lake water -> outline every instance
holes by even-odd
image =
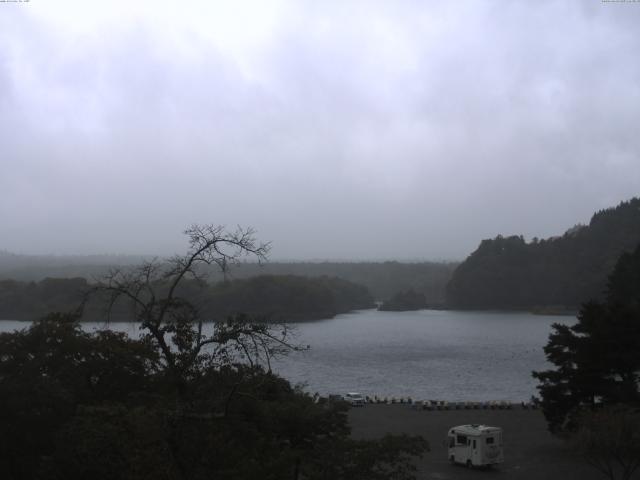
[[[415,399],[440,399],[452,401],[483,401],[490,400],[525,401],[536,393],[536,382],[531,376],[531,371],[549,368],[542,347],[546,344],[552,323],[575,323],[574,317],[542,316],[525,313],[453,311],[380,312],[375,310],[362,310],[327,320],[296,324],[296,342],[312,348],[275,361],[274,369],[294,383],[304,383],[308,391],[324,394],[357,391],[367,395],[411,397]],[[111,328],[137,335],[137,324],[111,324]],[[28,325],[22,322],[2,321],[0,331],[8,331]],[[84,324],[88,331],[105,325]]]

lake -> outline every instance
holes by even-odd
[[[531,371],[549,368],[542,349],[547,341],[552,323],[574,323],[576,318],[564,316],[544,316],[518,312],[487,312],[426,310],[411,312],[381,312],[374,310],[363,310],[326,320],[295,324],[296,343],[311,346],[309,350],[291,354],[274,362],[274,369],[294,383],[304,383],[307,391],[325,394],[358,391],[366,395],[411,397],[415,399],[440,399],[452,401],[485,401],[489,400],[526,401],[536,393],[536,382],[531,376]],[[24,322],[2,321],[0,331],[9,331],[27,326]],[[137,324],[111,324],[111,328],[137,335]],[[87,323],[84,327],[89,330],[100,327],[104,324]]]

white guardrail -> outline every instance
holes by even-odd
[[[384,404],[388,405],[403,404],[417,410],[435,411],[450,410],[509,410],[517,408],[528,410],[534,410],[539,408],[537,402],[533,401],[517,403],[497,400],[477,402],[471,401],[420,400],[416,400],[410,397],[381,397],[375,396],[364,396],[365,404]],[[316,393],[313,397],[315,402],[338,401],[343,400],[343,395],[330,395],[327,397],[322,397]]]

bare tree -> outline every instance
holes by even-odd
[[[263,323],[251,323],[247,317],[239,315],[215,323],[210,334],[204,334],[203,325],[206,320],[192,298],[186,298],[183,294],[186,284],[205,290],[207,272],[212,266],[226,272],[228,266],[238,262],[241,258],[252,257],[259,262],[265,261],[270,247],[268,243],[257,243],[254,230],[239,227],[233,232],[227,231],[223,226],[205,225],[193,225],[184,232],[189,238],[189,248],[186,254],[174,256],[165,260],[154,259],[132,269],[118,269],[110,271],[91,293],[106,299],[108,315],[122,301],[128,302],[134,319],[139,322],[144,338],[159,350],[166,370],[178,383],[179,387],[203,365],[228,364],[241,358],[252,365],[263,362],[270,369],[270,360],[273,356],[295,347],[289,342],[289,331],[285,325],[271,325]]]

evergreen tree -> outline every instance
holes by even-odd
[[[538,388],[542,398],[542,407],[551,431],[572,430],[576,425],[576,418],[585,407],[593,409],[601,405],[640,404],[639,388],[640,382],[640,246],[632,253],[622,255],[609,279],[608,291],[604,302],[589,302],[583,305],[578,316],[578,323],[572,326],[554,324],[545,352],[549,361],[555,365],[557,369],[532,373],[541,383]]]

